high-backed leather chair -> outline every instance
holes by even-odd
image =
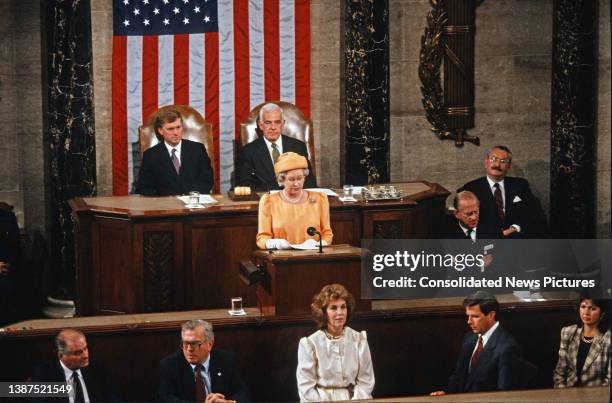
[[[213,173],[213,179],[215,176],[215,152],[213,142],[213,135],[212,124],[205,121],[199,112],[193,108],[187,105],[166,105],[154,112],[148,117],[143,125],[139,127],[139,139],[141,158],[144,151],[164,140],[154,129],[155,118],[159,112],[169,109],[175,109],[182,115],[183,129],[183,139],[194,141],[202,143],[205,147],[211,162]]]
[[[282,101],[269,101],[258,105],[251,111],[247,119],[241,125],[241,136],[234,148],[235,152],[235,170],[239,170],[239,162],[240,148],[263,135],[257,124],[260,108],[267,103],[274,103],[280,106],[283,112],[283,117],[285,121],[282,134],[295,138],[306,143],[313,174],[316,175],[316,163],[314,143],[313,126],[312,121],[304,116],[300,109],[290,103]]]

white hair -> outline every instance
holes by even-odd
[[[283,184],[286,178],[286,172],[282,172],[277,175],[276,176],[277,181],[279,186],[284,186]],[[303,174],[305,178],[309,175],[309,169],[305,168],[303,170]]]
[[[280,111],[281,119],[282,122],[284,120],[282,107],[281,109],[279,105],[278,105],[274,103],[267,103],[261,107],[259,113],[258,120],[262,122],[263,122],[263,115],[264,113],[276,110]]]

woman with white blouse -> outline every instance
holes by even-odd
[[[324,287],[313,299],[311,309],[319,330],[311,335],[300,340],[298,351],[297,384],[301,402],[316,401],[329,401],[359,399],[371,399],[375,380],[369,348],[365,331],[357,332],[346,325],[355,304],[353,296],[341,284],[331,284]]]

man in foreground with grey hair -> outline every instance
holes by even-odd
[[[204,320],[190,320],[182,325],[180,346],[179,350],[162,359],[160,363],[160,384],[158,390],[158,398],[163,401],[182,401],[214,403],[231,402],[248,402],[248,395],[246,386],[243,382],[236,367],[234,354],[213,347],[214,341],[214,335],[212,325]]]
[[[69,393],[69,403],[91,402],[114,402],[119,401],[118,390],[109,370],[99,364],[90,364],[88,345],[85,336],[81,331],[73,329],[64,329],[58,333],[55,339],[55,346],[57,358],[39,365],[33,369],[31,378],[32,382],[65,382],[72,387]]]
[[[267,103],[260,109],[257,124],[263,135],[257,139],[243,146],[240,152],[240,162],[239,177],[236,185],[243,186],[249,186],[253,189],[260,191],[272,189],[280,189],[274,173],[274,164],[280,155],[287,152],[294,152],[303,156],[308,160],[308,169],[310,173],[305,179],[304,188],[316,188],[316,180],[309,159],[307,148],[304,142],[282,134],[285,122],[281,108],[276,103]]]

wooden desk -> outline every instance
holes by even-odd
[[[246,317],[230,317],[226,310],[215,310],[105,316],[47,320],[33,320],[13,325],[10,331],[0,330],[0,357],[10,365],[0,366],[0,381],[23,381],[30,375],[33,364],[53,358],[53,338],[61,328],[79,328],[86,332],[91,361],[102,361],[109,366],[120,385],[122,401],[153,401],[159,381],[159,360],[178,349],[181,324],[186,320],[200,318],[210,321],[214,326],[216,347],[235,352],[239,370],[248,387],[252,401],[294,401],[298,399],[296,382],[297,352],[299,340],[317,330],[310,315],[263,317],[255,308],[249,308]],[[355,312],[349,325],[357,331],[366,330],[376,377],[374,397],[403,402],[402,396],[418,396],[409,401],[422,401],[429,398],[425,394],[444,387],[460,353],[462,337],[468,330],[461,298],[431,300],[373,301],[372,312]],[[561,328],[575,321],[574,301],[554,300],[542,302],[524,302],[511,295],[499,297],[501,306],[500,321],[521,346],[524,357],[540,367],[534,388],[552,387],[552,372],[557,362]],[[476,400],[480,394],[456,395],[435,398],[439,402]],[[522,401],[540,400],[541,392],[536,390],[531,398]],[[516,392],[528,397],[531,392]],[[552,396],[545,401],[558,401]],[[493,398],[484,401],[500,401]]]
[[[592,402],[609,402],[610,394],[610,386],[602,386],[600,387],[566,388],[562,389],[544,389],[512,391],[486,392],[474,393],[452,394],[441,396],[422,396],[366,400],[368,402],[395,402],[400,403],[407,402],[435,402],[439,403],[452,402],[484,402],[488,403],[499,402],[503,403],[512,402],[523,402],[527,403],[538,402],[555,402],[559,403],[564,402],[572,403],[579,402],[583,403]]]
[[[237,274],[240,259],[248,258],[256,247],[255,240],[257,229],[257,202],[233,202],[223,195],[214,195],[220,203],[204,209],[188,209],[175,197],[146,197],[135,195],[120,197],[77,198],[70,201],[75,219],[77,290],[77,308],[80,315],[151,312],[229,307],[230,297],[242,296],[246,306],[256,305],[255,290],[243,285]],[[450,193],[439,185],[426,182],[395,184],[404,190],[405,198],[400,201],[343,204],[334,197],[330,197],[331,221],[335,244],[345,243],[360,247],[361,238],[425,238],[435,236],[444,216],[445,200]]]

